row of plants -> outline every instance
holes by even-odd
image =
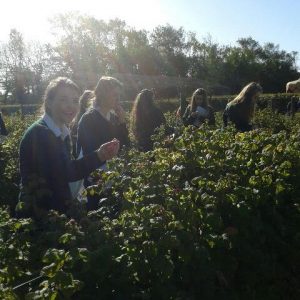
[[[291,119],[267,109],[256,113],[256,129],[247,133],[238,133],[231,127],[224,129],[220,126],[221,116],[217,116],[217,124],[215,128],[204,126],[198,129],[192,127],[184,128],[171,114],[167,114],[168,126],[174,127],[174,134],[166,136],[162,127],[155,137],[155,150],[143,154],[135,150],[123,151],[119,157],[110,163],[110,172],[94,172],[99,184],[89,188],[85,193],[98,194],[100,202],[98,210],[86,213],[84,202],[76,202],[65,216],[51,211],[39,219],[15,219],[5,205],[0,209],[0,299],[215,299],[300,299],[300,181],[300,119],[298,115]],[[13,177],[6,180],[13,182],[17,173],[17,149],[13,146],[20,139],[22,129],[14,128],[16,133],[0,144],[1,154],[7,152],[7,156],[13,159],[5,162],[4,175]],[[10,196],[1,184],[0,197]],[[15,115],[11,124],[20,124]]]

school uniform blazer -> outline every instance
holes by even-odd
[[[25,133],[21,141],[20,148],[20,160],[21,188],[20,199],[25,201],[29,197],[34,197],[38,205],[45,209],[54,209],[64,213],[72,199],[69,183],[82,179],[104,163],[98,159],[97,152],[92,152],[88,155],[78,160],[72,160],[70,153],[70,140],[68,136],[64,141],[61,137],[56,136],[43,119],[41,119],[33,124]]]
[[[247,116],[247,111],[248,109],[244,104],[240,103],[235,103],[229,102],[226,106],[226,107],[223,113],[223,122],[225,127],[227,126],[228,122],[228,120],[232,122],[235,126],[237,130],[243,132],[252,130],[253,127],[251,123],[245,117],[246,114]]]
[[[155,129],[162,125],[166,123],[165,117],[164,116],[162,112],[156,107],[154,107],[144,115],[139,122],[140,123],[135,122],[135,137],[137,141],[137,143],[140,149],[144,151],[149,151],[153,149],[153,141],[151,140],[151,136],[155,133]]]
[[[117,120],[108,121],[106,118],[104,118],[98,110],[94,108],[92,108],[86,112],[79,121],[78,127],[77,150],[78,154],[82,148],[83,155],[89,154],[100,147],[101,145],[110,141],[114,138],[117,138],[120,142],[120,146],[129,145],[128,131],[125,124],[119,124]]]

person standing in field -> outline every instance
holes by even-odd
[[[232,122],[235,126],[237,130],[244,132],[245,131],[249,131],[253,129],[252,120],[254,116],[255,109],[255,105],[259,97],[262,92],[262,87],[258,83],[252,82],[247,84],[235,98],[227,104],[225,110],[223,114],[223,122],[225,127],[227,126],[228,120]]]
[[[126,125],[125,112],[120,103],[120,95],[122,87],[122,83],[115,78],[104,76],[101,77],[96,86],[94,92],[94,97],[92,100],[92,107],[83,114],[78,124],[78,129],[77,152],[79,154],[81,150],[84,156],[91,153],[101,145],[115,138],[119,140],[120,144],[120,147],[129,145],[129,140],[128,131]],[[97,208],[98,201],[98,197],[88,197],[88,209],[91,210]],[[92,178],[86,177],[84,183],[85,187],[95,184]],[[106,169],[105,160],[101,166],[101,169]]]
[[[138,146],[140,150],[145,151],[152,150],[153,146],[153,142],[150,137],[154,134],[155,129],[161,125],[166,123],[165,117],[158,107],[154,103],[154,92],[148,89],[144,89],[140,92],[139,92],[135,100],[131,114],[131,123],[132,131]]]
[[[119,148],[119,142],[114,140],[101,144],[97,149],[77,160],[72,160],[71,156],[70,133],[68,126],[75,116],[78,110],[78,101],[80,93],[78,86],[68,78],[60,77],[49,83],[44,96],[44,115],[27,129],[20,143],[20,164],[21,182],[20,201],[26,204],[30,198],[35,205],[28,208],[27,213],[38,215],[41,209],[46,210],[53,209],[63,213],[67,211],[71,204],[77,196],[76,191],[72,190],[72,183],[82,179],[104,163],[105,161],[110,159],[117,155]]]
[[[197,127],[198,127],[202,124],[207,120],[209,125],[215,125],[215,121],[214,112],[212,108],[208,103],[207,94],[206,90],[202,88],[197,88],[199,89],[195,90],[192,96],[191,100],[191,104],[187,107],[185,112],[183,116],[183,121],[184,125],[193,125]]]

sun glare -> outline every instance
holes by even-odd
[[[150,30],[159,25],[166,23],[165,13],[160,5],[160,1],[156,0],[147,2],[135,0],[122,1],[114,0],[105,1],[89,0],[59,0],[43,1],[35,0],[21,1],[13,0],[1,5],[6,13],[1,17],[0,40],[7,40],[10,31],[13,27],[23,34],[25,39],[47,41],[51,40],[51,26],[49,21],[53,16],[70,12],[77,12],[80,14],[87,14],[106,21],[117,18],[125,21],[127,25],[140,29]]]

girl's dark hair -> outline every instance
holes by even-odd
[[[50,82],[47,87],[44,94],[43,101],[43,112],[48,114],[50,115],[51,114],[49,110],[48,105],[55,97],[59,89],[64,87],[68,87],[73,89],[80,93],[80,88],[70,79],[66,77],[58,77]]]
[[[76,134],[77,132],[77,130],[78,124],[83,114],[85,113],[89,106],[89,104],[94,97],[95,96],[93,91],[89,90],[85,90],[79,99],[79,111],[76,116],[71,126],[72,130],[72,133]]]
[[[197,106],[196,101],[196,97],[201,95],[204,96],[203,103],[203,107],[206,108],[208,107],[207,94],[206,90],[202,88],[197,88],[192,95],[191,100],[191,110],[192,112],[196,111]]]
[[[143,89],[136,97],[131,114],[131,125],[132,131],[135,135],[137,133],[137,129],[140,125],[141,124],[145,124],[145,126],[147,126],[148,118],[148,113],[152,111],[154,107],[155,108],[153,100],[154,95],[153,91],[152,91],[148,89]]]

